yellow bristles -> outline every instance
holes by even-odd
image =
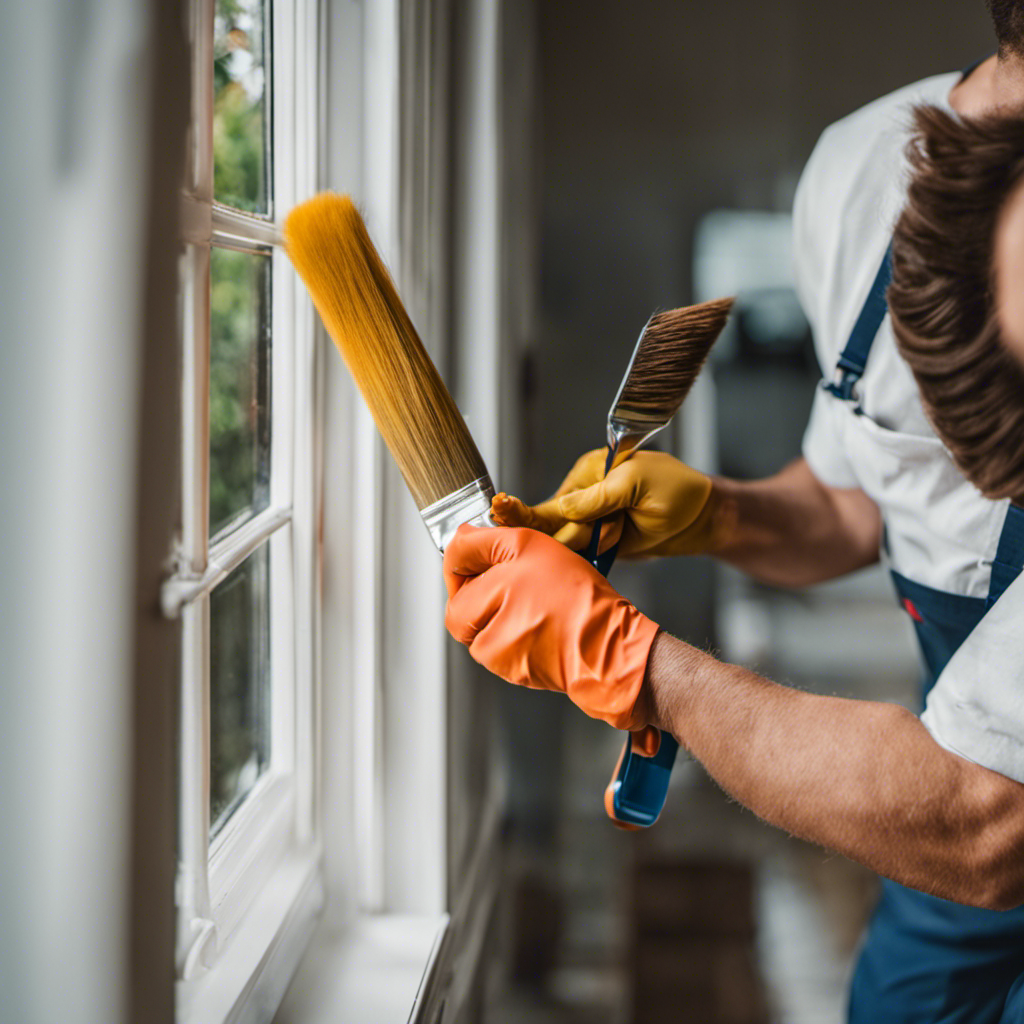
[[[340,351],[420,510],[487,474],[485,465],[455,404],[423,346],[355,206],[348,197],[326,192],[294,208],[285,222],[285,241],[289,256],[306,285],[329,334]]]

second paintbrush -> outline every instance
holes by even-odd
[[[684,401],[726,323],[734,300],[726,298],[654,314],[643,327],[607,418],[608,449],[604,474],[669,424]],[[635,754],[631,738],[627,738],[604,797],[608,817],[623,828],[643,828],[655,823],[663,807],[678,746],[672,737],[664,734],[653,758]],[[534,525],[544,528],[544,522],[535,521],[535,514],[517,499],[500,493],[491,505],[496,522],[511,525]],[[601,552],[602,520],[596,520],[591,527],[591,538],[585,557],[604,575],[608,574],[616,556],[618,540]]]

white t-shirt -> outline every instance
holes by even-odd
[[[993,559],[1009,503],[989,501],[962,476],[929,424],[911,371],[898,352],[887,315],[875,339],[854,402],[844,402],[819,389],[802,445],[812,472],[831,487],[859,487],[877,503],[886,526],[886,555],[893,569],[909,579],[938,590],[980,598],[988,594]],[[949,110],[949,93],[961,76],[954,73],[932,77],[885,96],[831,126],[821,137],[800,180],[794,207],[794,254],[797,289],[814,333],[817,356],[824,376],[830,380],[878,270],[904,201],[908,170],[905,155],[914,104],[929,103]],[[930,693],[922,720],[939,742],[967,758],[1024,782],[1024,583],[1016,581],[957,652]]]

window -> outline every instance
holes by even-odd
[[[312,310],[283,252],[279,221],[292,205],[315,190],[317,12],[314,0],[194,0],[192,9],[193,99],[188,166],[182,196],[181,316],[183,337],[182,527],[177,569],[164,588],[165,612],[181,618],[178,929],[178,1020],[216,1024],[259,987],[256,973],[287,928],[308,920],[319,897],[315,813],[317,560],[314,541],[316,400]]]

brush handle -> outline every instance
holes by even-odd
[[[585,557],[602,575],[607,576],[615,560],[620,542],[616,541],[610,548],[603,552],[598,553],[602,525],[604,520],[599,519],[594,522],[591,537]]]
[[[658,819],[665,802],[672,769],[677,755],[678,745],[672,736],[662,730],[659,749],[655,756],[648,757],[632,752],[632,735],[627,735],[625,744],[605,793],[605,808],[608,815],[618,827],[631,830],[648,827]],[[598,554],[603,519],[597,519],[593,525],[591,538],[585,557],[603,576],[607,576],[614,562],[619,545],[618,541],[606,551]],[[617,455],[617,446],[610,446],[605,468],[606,476]]]
[[[615,560],[620,542],[617,541],[612,547],[598,555],[592,560],[592,564],[603,576],[607,576]]]
[[[619,541],[603,553],[598,554],[604,517],[594,520],[591,536],[585,556],[585,558],[606,578],[615,559]],[[609,444],[603,475],[606,477],[613,465],[619,450],[618,441]]]
[[[625,744],[605,793],[605,810],[618,827],[629,830],[649,827],[656,822],[664,806],[671,774],[678,751],[678,744],[672,736],[662,730],[659,751],[651,758],[632,752],[632,736],[627,736]]]

